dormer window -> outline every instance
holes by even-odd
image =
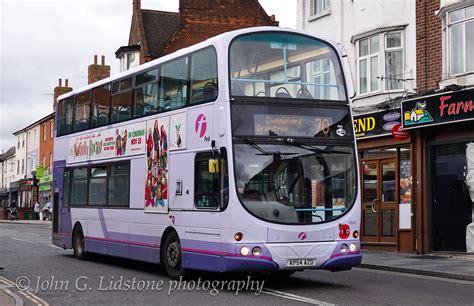
[[[120,61],[120,72],[125,71],[137,66],[140,64],[140,52],[139,54],[140,46],[138,45],[134,45],[130,46],[124,46],[119,48],[116,52],[116,56]]]

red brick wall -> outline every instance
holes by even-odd
[[[65,86],[62,86],[62,81],[63,80],[59,79],[59,83],[57,87],[54,88],[53,101],[53,110],[55,111],[56,109],[57,99],[60,95],[64,94],[73,90],[72,88],[68,86],[68,79],[65,80]]]
[[[105,56],[101,56],[101,62],[102,63],[98,64],[97,59],[97,55],[95,55],[94,58],[94,63],[88,66],[88,84],[90,84],[98,81],[101,80],[110,76],[110,67],[109,65],[105,65]]]
[[[50,156],[53,152],[54,134],[51,138],[51,126],[54,132],[54,115],[53,115],[40,123],[40,141],[39,164],[47,167],[51,172],[52,168],[52,164],[50,162]]]
[[[259,26],[277,26],[278,22],[273,21],[266,13],[256,0],[180,0],[180,8],[181,24],[180,28],[164,49],[161,55],[169,54],[180,49],[197,43],[209,38],[225,32],[248,27]]]
[[[440,89],[438,84],[442,78],[442,19],[438,17],[434,14],[440,7],[440,0],[417,0],[416,5],[416,48],[417,80],[417,87],[420,93],[424,93],[431,90]]]

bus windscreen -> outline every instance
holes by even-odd
[[[269,97],[274,98],[324,100],[345,101],[346,97],[342,72],[335,51],[327,44],[319,40],[298,34],[275,32],[263,32],[254,34],[240,36],[233,41],[230,48],[230,62],[231,96]]]

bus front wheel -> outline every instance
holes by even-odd
[[[84,235],[82,229],[82,228],[79,224],[74,232],[73,239],[73,244],[74,256],[78,259],[82,260],[86,259],[87,255],[87,253],[84,248]]]
[[[162,264],[164,267],[166,272],[171,278],[176,279],[180,277],[185,277],[186,271],[182,266],[182,252],[179,238],[176,232],[172,231],[166,237],[164,241],[164,247],[162,250]]]

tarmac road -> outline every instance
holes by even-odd
[[[16,296],[17,305],[95,304],[146,305],[150,304],[229,305],[258,305],[318,304],[322,305],[337,304],[365,305],[370,304],[379,304],[474,305],[474,282],[453,280],[356,268],[351,271],[334,273],[326,271],[310,270],[296,273],[293,277],[281,280],[262,275],[247,275],[198,273],[191,279],[179,282],[170,280],[157,265],[98,255],[87,261],[80,261],[74,258],[71,251],[65,251],[52,245],[50,236],[51,224],[36,224],[0,223],[0,268],[0,305],[9,302],[14,306]]]

